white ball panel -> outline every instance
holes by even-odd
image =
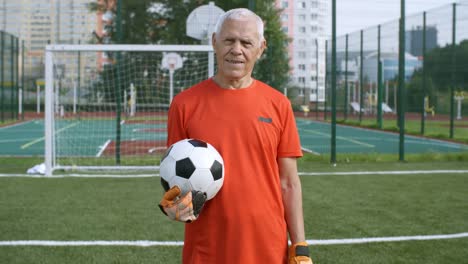
[[[209,200],[213,198],[221,188],[223,184],[223,177],[222,179],[215,181],[211,184],[208,187],[207,192],[206,190],[207,196],[207,200]]]
[[[198,168],[210,168],[214,161],[213,154],[212,156],[213,153],[208,151],[208,149],[206,148],[196,147],[198,148],[194,148],[193,152],[191,153],[190,158],[197,169]]]
[[[212,152],[212,154],[216,160],[220,162],[220,163],[224,165],[224,162],[222,157],[219,153],[212,145],[208,144],[208,149],[211,154]]]
[[[191,185],[190,181],[178,176],[175,176],[170,180],[169,184],[171,188],[174,186],[178,186],[181,190],[182,194],[184,194],[189,190],[193,189],[193,187]]]
[[[198,168],[192,175],[189,180],[193,189],[199,191],[203,192],[207,192],[208,188],[213,182],[213,178],[209,169],[202,169]]]
[[[169,154],[171,156],[176,160],[180,160],[185,158],[189,156],[192,152],[194,148],[189,142],[188,144],[188,140],[181,140],[183,141],[179,141],[173,144],[171,151]]]
[[[170,156],[168,156],[161,162],[160,167],[160,174],[162,178],[169,182],[171,178],[175,175],[175,167],[176,161]]]

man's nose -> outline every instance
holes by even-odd
[[[242,53],[241,51],[242,47],[241,43],[239,41],[235,41],[237,42],[234,42],[232,46],[231,53],[235,55],[238,55]]]

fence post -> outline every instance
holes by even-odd
[[[399,161],[404,161],[405,151],[404,147],[405,137],[405,109],[404,104],[405,80],[405,0],[401,0],[401,12],[399,34],[399,51],[398,80],[398,97],[397,102],[399,106],[398,109],[398,115],[399,137]]]
[[[0,104],[1,120],[2,124],[5,120],[4,109],[4,96],[5,98],[4,89],[5,89],[4,84],[4,69],[5,65],[4,58],[4,34],[6,34],[2,31],[0,31],[0,83],[1,95]]]
[[[378,44],[377,51],[377,64],[378,68],[377,85],[377,124],[379,129],[382,129],[382,72],[381,51],[381,25],[378,25],[378,35],[377,46]]]
[[[422,35],[423,33],[422,50],[423,61],[422,70],[422,84],[421,113],[421,128],[420,132],[423,136],[425,132],[425,98],[427,95],[427,91],[426,87],[427,83],[426,68],[426,29],[427,31],[426,24],[426,12],[423,12],[423,30]]]
[[[363,40],[364,32],[362,29],[360,32],[360,68],[359,85],[360,83],[359,92],[359,120],[360,124],[362,122],[363,106],[363,62],[364,62],[363,55],[364,57],[363,50]]]
[[[346,34],[345,39],[345,84],[344,103],[344,118],[345,122],[347,120],[348,108],[348,54],[348,47],[349,41],[348,34]]]
[[[456,28],[456,3],[453,3],[452,28],[452,59],[451,76],[450,97],[450,138],[454,139],[454,120],[455,112],[454,103],[455,105],[454,98],[455,94],[454,93],[456,82]]]

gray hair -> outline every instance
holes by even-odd
[[[227,19],[231,19],[236,20],[246,17],[252,16],[254,17],[256,21],[257,29],[259,36],[260,44],[264,39],[264,24],[262,19],[256,14],[250,10],[245,8],[235,8],[237,9],[232,9],[226,12],[222,15],[219,18],[216,24],[215,29],[216,36],[219,36],[219,34],[224,23]]]

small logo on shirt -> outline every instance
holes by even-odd
[[[272,123],[272,118],[263,117],[259,117],[258,119],[260,122],[271,123]]]

